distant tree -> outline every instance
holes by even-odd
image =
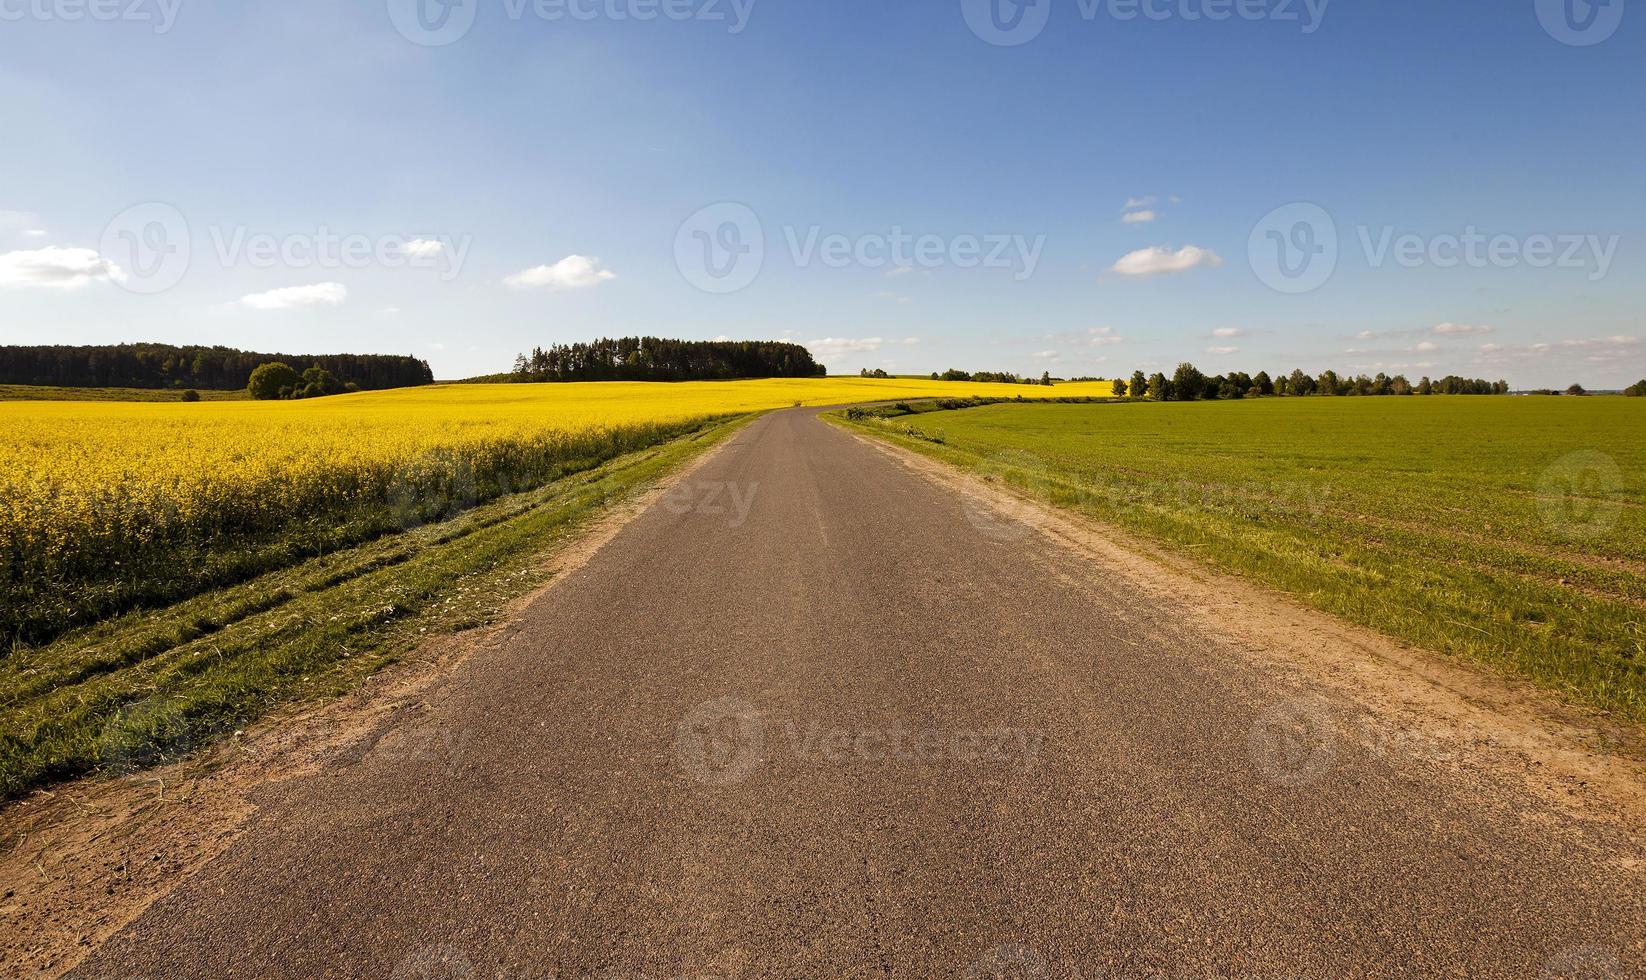
[[[154,389],[234,390],[247,388],[252,372],[261,364],[280,363],[299,371],[318,365],[344,381],[353,381],[365,389],[385,389],[432,383],[434,377],[427,363],[414,357],[391,355],[303,355],[256,353],[225,347],[178,346],[150,343],[94,346],[0,346],[0,384],[24,384],[72,387],[124,387]]]
[[[1426,376],[1422,376],[1417,387],[1417,394],[1426,396],[1433,393],[1433,386],[1430,378]]]
[[[1172,398],[1176,400],[1197,400],[1204,397],[1207,377],[1189,362],[1182,362],[1175,371],[1171,383]]]
[[[972,381],[972,375],[968,372],[950,368],[942,373],[939,380],[948,381]]]
[[[298,373],[283,362],[270,362],[258,366],[251,373],[247,386],[247,390],[251,398],[258,400],[272,400],[284,397],[284,393],[296,388],[300,379]]]
[[[1234,383],[1228,380],[1223,380],[1218,387],[1217,397],[1220,399],[1239,399],[1243,397],[1243,391]]]
[[[1048,387],[1053,386],[1053,381],[1048,371],[1043,371],[1040,381],[1040,385]]]
[[[1389,387],[1389,393],[1398,396],[1407,396],[1413,394],[1413,388],[1410,382],[1402,375],[1396,375],[1390,380]]]
[[[296,391],[297,397],[308,398],[328,396],[343,393],[344,386],[324,368],[312,367],[302,373],[301,382]]]
[[[1128,382],[1120,379],[1115,379],[1112,383],[1112,392],[1114,397],[1118,398],[1122,398],[1126,397],[1129,389]]]
[[[1288,394],[1295,396],[1303,396],[1313,393],[1316,389],[1315,380],[1299,369],[1295,369],[1291,373],[1288,380]]]
[[[1260,371],[1257,375],[1253,376],[1251,380],[1253,385],[1257,388],[1260,395],[1271,395],[1275,394],[1274,384],[1270,377],[1266,371]]]
[[[865,378],[886,379],[891,376],[883,369],[877,368],[872,370],[864,368],[860,370],[860,376]]]
[[[1646,378],[1623,390],[1624,395],[1630,397],[1646,397]]]
[[[1587,395],[1587,391],[1579,384],[1574,383],[1565,390],[1565,394],[1575,396],[1580,396]]]
[[[1158,401],[1166,401],[1171,399],[1170,381],[1160,371],[1149,376],[1146,392],[1148,398]]]
[[[183,392],[181,400],[184,402],[198,402],[202,399],[200,393],[194,389],[188,389]]]
[[[1148,383],[1145,375],[1141,370],[1133,371],[1128,387],[1131,397],[1138,398],[1144,397],[1147,392]]]
[[[1320,395],[1333,396],[1340,394],[1340,384],[1339,377],[1336,372],[1329,369],[1322,372],[1317,380],[1316,389]]]

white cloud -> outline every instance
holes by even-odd
[[[114,262],[100,256],[95,250],[80,248],[47,247],[42,249],[16,251],[0,254],[0,287],[37,287],[63,289],[76,289],[96,281],[123,281],[127,276]]]
[[[551,265],[542,265],[524,270],[505,277],[504,284],[517,289],[542,288],[565,290],[588,288],[617,278],[616,273],[601,268],[600,259],[574,254],[566,257]]]
[[[730,336],[722,334],[712,338],[712,342],[728,342],[732,340]]]
[[[1374,339],[1379,335],[1375,332],[1370,330],[1364,330],[1355,334],[1355,339],[1364,340],[1369,340]]]
[[[917,337],[908,337],[903,339],[902,343],[906,345],[917,345],[921,343],[921,339]]]
[[[1480,346],[1480,351],[1484,353],[1491,353],[1499,351],[1503,349],[1502,345],[1495,343],[1488,343]]]
[[[809,341],[804,345],[816,356],[830,357],[848,353],[867,353],[879,350],[885,343],[884,339],[879,337],[870,338],[822,338]]]
[[[398,315],[401,311],[399,307],[390,305],[381,308],[378,312],[383,315]]]
[[[1057,360],[1060,354],[1054,350],[1047,350],[1033,353],[1032,357],[1039,360]]]
[[[1477,325],[1459,324],[1447,322],[1436,325],[1432,329],[1433,334],[1446,335],[1466,335],[1489,334],[1493,332],[1494,328],[1488,325]]]
[[[1206,354],[1219,355],[1226,355],[1239,352],[1240,348],[1233,346],[1214,346],[1205,348]]]
[[[1106,327],[1090,328],[1088,332],[1090,346],[1109,346],[1123,343],[1123,338],[1115,334],[1113,327],[1105,326]]]
[[[1419,352],[1427,352],[1436,350],[1437,346],[1434,342],[1425,340],[1416,345],[1415,350]]]
[[[316,306],[336,306],[346,301],[348,294],[347,287],[340,283],[327,282],[309,285],[288,287],[241,297],[240,304],[261,311],[276,311]]]
[[[49,233],[43,229],[23,229],[22,234],[27,237],[44,237]]]
[[[1125,213],[1121,219],[1123,223],[1130,224],[1148,223],[1156,220],[1158,216],[1155,211],[1146,209]]]
[[[1244,331],[1238,328],[1226,327],[1217,328],[1212,331],[1212,336],[1218,338],[1236,338],[1244,335]]]
[[[1124,206],[1125,210],[1147,207],[1155,203],[1157,197],[1151,196],[1144,197],[1132,197],[1128,198]]]
[[[910,265],[896,265],[885,272],[885,278],[895,278],[907,275],[914,271],[914,267]]]
[[[438,351],[444,351],[446,347],[445,343],[435,342],[429,342],[427,346],[431,349]]]
[[[1156,246],[1134,251],[1124,256],[1111,267],[1110,271],[1125,277],[1143,277],[1187,271],[1200,266],[1216,267],[1223,265],[1223,259],[1211,250],[1192,245],[1187,245],[1174,252],[1164,247]]]
[[[413,239],[401,245],[400,250],[402,254],[410,258],[432,258],[442,254],[445,250],[444,244],[438,240],[418,239]]]

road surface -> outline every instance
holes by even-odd
[[[424,710],[352,761],[278,788],[238,841],[81,964],[77,976],[166,977],[1096,976],[1641,975],[1646,915],[1639,874],[1620,865],[1629,844],[1466,766],[1428,764],[1420,753],[1357,751],[1310,728],[1341,707],[1198,634],[1179,612],[1119,581],[1095,580],[1078,557],[798,409],[761,418],[531,607],[497,648],[465,663]]]

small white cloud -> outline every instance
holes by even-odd
[[[1148,196],[1144,197],[1132,197],[1128,198],[1124,206],[1124,210],[1129,210],[1147,207],[1154,204],[1157,199],[1153,196]]]
[[[1212,331],[1212,336],[1216,338],[1236,338],[1244,335],[1244,331],[1238,328],[1226,327],[1217,328]]]
[[[400,248],[401,253],[410,258],[420,259],[436,257],[446,251],[443,243],[437,240],[419,239],[414,239],[403,244]]]
[[[1480,335],[1493,333],[1494,327],[1487,325],[1477,325],[1459,324],[1447,322],[1436,325],[1432,329],[1432,333],[1440,335]]]
[[[1369,330],[1364,330],[1355,334],[1355,339],[1364,340],[1369,340],[1374,339],[1378,336],[1376,332]]]
[[[1480,351],[1484,353],[1491,353],[1503,350],[1502,345],[1495,343],[1487,343],[1480,346]]]
[[[730,336],[722,334],[712,338],[712,342],[728,342],[732,340]]]
[[[40,237],[44,237],[49,233],[44,229],[39,229],[27,229],[23,230],[22,234],[27,237],[32,237],[36,238]]]
[[[445,343],[435,342],[430,342],[427,346],[431,349],[438,351],[444,351],[446,347]]]
[[[906,345],[917,345],[921,343],[921,339],[917,337],[908,337],[903,339],[902,343]]]
[[[1173,252],[1164,247],[1156,246],[1134,251],[1124,256],[1111,267],[1110,272],[1127,277],[1142,277],[1183,272],[1202,266],[1217,267],[1223,265],[1223,259],[1211,250],[1192,245],[1187,245]]]
[[[36,287],[62,289],[77,289],[96,281],[123,281],[127,276],[114,262],[100,256],[95,250],[83,248],[46,247],[41,249],[17,251],[0,254],[0,287]]]
[[[340,283],[327,282],[315,284],[282,288],[241,297],[240,304],[261,311],[275,311],[320,306],[336,306],[346,301],[348,294],[347,287]]]
[[[914,271],[914,267],[910,265],[896,265],[886,271],[885,278],[896,278],[908,275]]]
[[[1060,354],[1054,350],[1047,350],[1033,353],[1032,357],[1039,360],[1057,360]]]
[[[1437,349],[1437,346],[1434,342],[1425,340],[1416,345],[1415,350],[1419,352],[1429,352]]]
[[[1213,355],[1226,355],[1239,352],[1240,348],[1233,346],[1214,346],[1205,348],[1205,353]]]
[[[1093,346],[1109,346],[1121,344],[1124,339],[1116,334],[1112,326],[1089,328],[1088,333],[1088,345]]]
[[[378,312],[382,315],[398,315],[401,311],[399,307],[391,305],[381,308]]]
[[[1125,213],[1121,219],[1123,223],[1130,224],[1149,223],[1155,221],[1158,216],[1155,211],[1146,209]]]
[[[601,268],[600,259],[574,254],[566,257],[551,265],[542,265],[524,270],[505,277],[504,284],[518,289],[547,288],[554,290],[567,290],[589,288],[617,278],[616,273]]]
[[[814,355],[827,357],[848,353],[867,353],[879,350],[885,343],[884,339],[879,337],[870,338],[823,338],[809,341],[805,345]]]

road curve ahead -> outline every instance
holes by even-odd
[[[353,761],[273,790],[244,836],[81,964],[79,976],[496,978],[772,976],[1637,976],[1645,968],[1646,902],[1623,835],[1558,813],[1505,779],[1417,752],[1365,751],[1319,725],[1355,710],[1197,634],[1183,616],[1004,515],[983,509],[800,409],[761,418],[527,610],[502,643],[465,663],[418,712]]]

